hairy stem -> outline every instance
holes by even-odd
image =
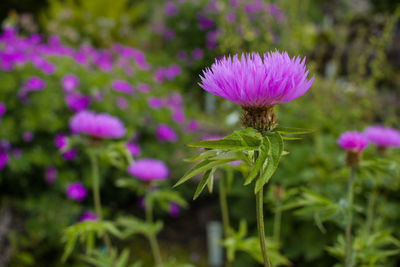
[[[259,236],[261,249],[264,261],[264,267],[271,267],[271,264],[267,253],[266,242],[264,226],[263,205],[263,189],[262,187],[256,195],[256,202],[257,222],[258,232]]]
[[[163,264],[160,250],[158,242],[155,234],[151,234],[147,236],[147,237],[149,241],[154,260],[155,264],[155,266],[162,266]],[[145,209],[146,215],[146,221],[149,223],[153,223],[153,209],[152,204],[150,205],[146,205]]]
[[[90,151],[89,154],[92,170],[92,183],[93,199],[95,207],[95,211],[99,222],[101,223],[103,219],[102,209],[101,202],[100,193],[99,176],[99,172],[97,160],[96,155],[93,151]],[[112,260],[113,261],[111,252],[112,248],[110,239],[107,233],[105,232],[103,236],[103,240],[108,254]],[[114,263],[112,263],[113,265],[114,267]]]
[[[223,227],[224,233],[224,237],[225,239],[230,237],[230,227],[229,212],[227,200],[227,196],[224,179],[222,177],[220,178],[219,179],[219,197],[220,205],[222,216]],[[231,262],[228,257],[228,255],[226,252],[226,260],[225,265],[226,267],[230,267],[231,266]]]
[[[354,198],[354,179],[355,167],[351,167],[349,180],[348,181],[348,214],[345,232],[345,257],[344,266],[347,267],[351,267],[352,245],[351,235],[352,229],[353,206]]]

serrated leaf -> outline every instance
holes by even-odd
[[[268,138],[264,138],[263,143],[261,147],[259,156],[256,161],[253,167],[252,168],[250,173],[246,179],[244,185],[248,185],[249,184],[256,178],[264,164],[268,156],[270,149],[270,142]]]
[[[274,132],[277,132],[283,134],[300,134],[300,135],[304,134],[308,134],[313,132],[315,131],[311,129],[299,128],[285,127],[279,126],[274,129]]]
[[[209,169],[211,170],[206,171],[197,187],[194,195],[193,200],[197,199],[198,197],[204,189],[208,182],[208,181],[213,175],[215,171],[215,168]]]
[[[194,176],[206,171],[212,168],[226,163],[235,160],[235,158],[227,159],[214,161],[210,160],[205,160],[201,162],[187,172],[185,174],[173,187],[179,186],[181,184],[185,182]]]
[[[267,160],[267,163],[265,167],[264,167],[260,176],[256,183],[255,189],[255,193],[258,193],[263,186],[267,183],[272,176],[276,170],[279,164],[280,159],[282,155],[283,147],[283,141],[281,136],[279,133],[275,132],[275,133],[268,137],[267,136],[264,138],[269,138],[270,144],[270,154]]]

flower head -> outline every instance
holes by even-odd
[[[122,122],[117,118],[104,113],[97,114],[93,112],[87,111],[81,111],[73,116],[70,121],[70,128],[73,133],[84,134],[99,138],[119,138],[125,135],[126,131]]]
[[[134,142],[130,141],[131,142],[126,143],[126,148],[130,153],[132,157],[136,157],[139,156],[140,152],[140,147],[136,144]]]
[[[89,106],[90,102],[91,102],[90,97],[83,95],[79,93],[71,93],[67,95],[66,94],[65,100],[68,107],[71,111],[76,112],[83,110],[84,110]]]
[[[176,217],[179,215],[179,210],[180,212],[179,206],[175,203],[170,203],[169,206],[169,211],[168,211],[170,216],[175,218]]]
[[[4,168],[7,164],[9,161],[9,156],[7,152],[1,151],[0,152],[0,170],[4,169]]]
[[[128,82],[120,80],[114,80],[112,83],[112,89],[116,91],[122,92],[127,94],[131,94],[133,92],[133,88],[132,87]]]
[[[64,90],[64,91],[69,92],[74,91],[76,87],[77,87],[79,83],[79,79],[75,75],[67,74],[62,79],[61,83]]]
[[[349,151],[353,151],[358,153],[362,151],[366,146],[368,144],[368,140],[362,133],[355,131],[348,131],[350,132],[346,132],[341,135],[340,136],[337,141],[338,145],[344,149]]]
[[[400,133],[398,130],[391,128],[379,126],[369,126],[364,132],[364,134],[370,142],[374,143],[376,146],[381,147],[400,147]]]
[[[48,167],[45,172],[45,179],[46,183],[51,184],[53,184],[55,182],[56,176],[56,170],[55,168],[51,166],[52,167]]]
[[[81,201],[86,197],[87,193],[87,191],[85,187],[79,182],[76,182],[72,183],[67,186],[66,193],[67,197],[76,201]]]
[[[1,117],[5,114],[6,110],[6,105],[2,102],[0,102],[0,117]]]
[[[67,145],[68,139],[67,141],[67,136],[64,134],[60,133],[59,135],[58,133],[54,139],[54,143],[57,149],[60,150],[64,149]]]
[[[177,136],[173,129],[167,125],[165,124],[161,124],[157,127],[156,131],[156,135],[159,141],[163,141],[174,142],[177,140]]]
[[[166,165],[161,161],[152,159],[142,159],[136,161],[129,166],[128,165],[127,171],[129,174],[138,178],[141,180],[146,181],[159,180],[163,180],[167,179],[168,175],[168,169]]]
[[[97,216],[93,213],[90,211],[85,211],[81,216],[79,219],[80,222],[81,220],[81,222],[90,220],[91,221],[95,221],[97,220]]]
[[[225,57],[220,60],[216,60],[212,66],[204,71],[199,84],[203,89],[215,95],[225,98],[230,101],[243,107],[268,107],[290,101],[299,97],[305,93],[310,87],[314,78],[307,79],[308,71],[306,71],[305,60],[298,57],[290,58],[286,52],[282,53],[276,51],[263,54],[263,57],[256,53],[237,55],[230,57]]]

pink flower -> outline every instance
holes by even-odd
[[[61,83],[63,88],[65,92],[71,92],[75,90],[79,83],[79,79],[75,75],[67,74],[62,78],[62,82]]]
[[[77,154],[77,153],[76,149],[72,148],[73,149],[70,149],[62,153],[62,157],[67,161],[71,161],[75,159]]]
[[[366,146],[368,144],[368,140],[362,133],[355,131],[344,132],[338,139],[337,142],[339,146],[346,150],[358,152],[358,153],[362,151]]]
[[[126,142],[126,148],[130,153],[132,157],[136,157],[139,156],[140,152],[140,147],[136,144],[132,142],[128,142],[127,144]]]
[[[163,142],[164,141],[172,142],[176,142],[178,137],[172,128],[165,124],[161,124],[157,127],[156,131],[156,135],[159,141]]]
[[[116,99],[116,103],[119,108],[123,110],[128,108],[128,103],[126,99],[122,97],[117,97]]]
[[[152,97],[153,98],[149,98],[147,102],[149,106],[150,107],[154,109],[158,109],[162,107],[163,106],[163,102],[162,100],[158,98]]]
[[[4,167],[8,164],[9,160],[9,156],[6,152],[2,151],[0,151],[0,170],[4,169]]]
[[[0,117],[1,117],[5,114],[6,110],[6,105],[2,102],[0,102]]]
[[[180,210],[178,205],[174,203],[170,203],[169,206],[169,214],[170,216],[175,218],[176,217],[179,215]]]
[[[115,80],[112,82],[112,86],[111,86],[113,90],[121,92],[128,94],[132,94],[133,93],[133,89],[131,85],[128,82],[120,80]]]
[[[54,139],[54,143],[57,149],[60,150],[64,149],[67,145],[67,136],[64,134],[60,133],[59,135],[58,133]]]
[[[91,102],[90,97],[83,95],[79,93],[71,93],[66,95],[65,100],[68,107],[71,111],[76,112],[84,110],[89,106],[90,102]]]
[[[117,118],[104,113],[97,114],[93,112],[87,111],[81,111],[73,116],[70,121],[70,128],[72,133],[79,134],[86,134],[94,137],[103,138],[119,138],[125,135],[126,131],[122,122]]]
[[[239,56],[229,57],[218,60],[209,68],[203,71],[203,75],[199,84],[203,89],[215,95],[225,98],[234,103],[244,107],[268,107],[290,101],[299,97],[305,93],[310,87],[314,78],[307,80],[308,71],[305,68],[305,60],[298,57],[290,58],[287,53],[280,53],[277,51],[264,54],[262,59],[259,54],[255,53]]]
[[[192,58],[195,60],[199,60],[203,58],[203,50],[198,48],[197,48],[193,50],[192,53]]]
[[[191,120],[187,126],[187,130],[191,131],[195,131],[197,130],[199,126],[197,121],[195,120]]]
[[[97,220],[97,216],[93,213],[89,211],[85,211],[79,219],[80,222],[91,220],[89,221],[95,221]]]
[[[85,187],[84,188],[80,182],[75,182],[73,183],[72,183],[67,186],[66,193],[67,197],[71,199],[79,202],[83,200],[86,196],[87,195],[87,191]]]
[[[148,92],[150,87],[149,86],[148,84],[144,83],[139,83],[137,86],[137,90],[144,93]]]
[[[48,167],[45,172],[45,180],[47,184],[53,184],[55,182],[56,176],[56,169],[53,167]]]
[[[127,171],[130,175],[134,176],[143,181],[163,180],[167,179],[168,175],[168,169],[166,165],[161,161],[152,159],[142,159],[136,161],[129,166],[128,165]]]
[[[32,141],[34,137],[32,132],[26,131],[28,132],[24,132],[23,135],[23,140],[26,142],[30,142]]]
[[[369,126],[364,132],[364,134],[370,142],[374,143],[376,146],[383,147],[400,147],[400,132],[397,130],[392,128],[379,126]]]

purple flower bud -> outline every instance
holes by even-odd
[[[166,165],[161,161],[152,159],[142,159],[136,161],[129,166],[128,165],[127,171],[129,174],[143,181],[163,180],[167,179],[168,175],[168,169]]]
[[[161,124],[157,127],[156,131],[156,135],[159,141],[162,142],[166,141],[171,142],[176,142],[178,137],[172,128],[165,124]]]
[[[75,182],[73,183],[72,183],[67,186],[66,193],[67,197],[71,199],[79,202],[83,200],[86,196],[87,195],[87,191],[85,187],[79,182]]]

